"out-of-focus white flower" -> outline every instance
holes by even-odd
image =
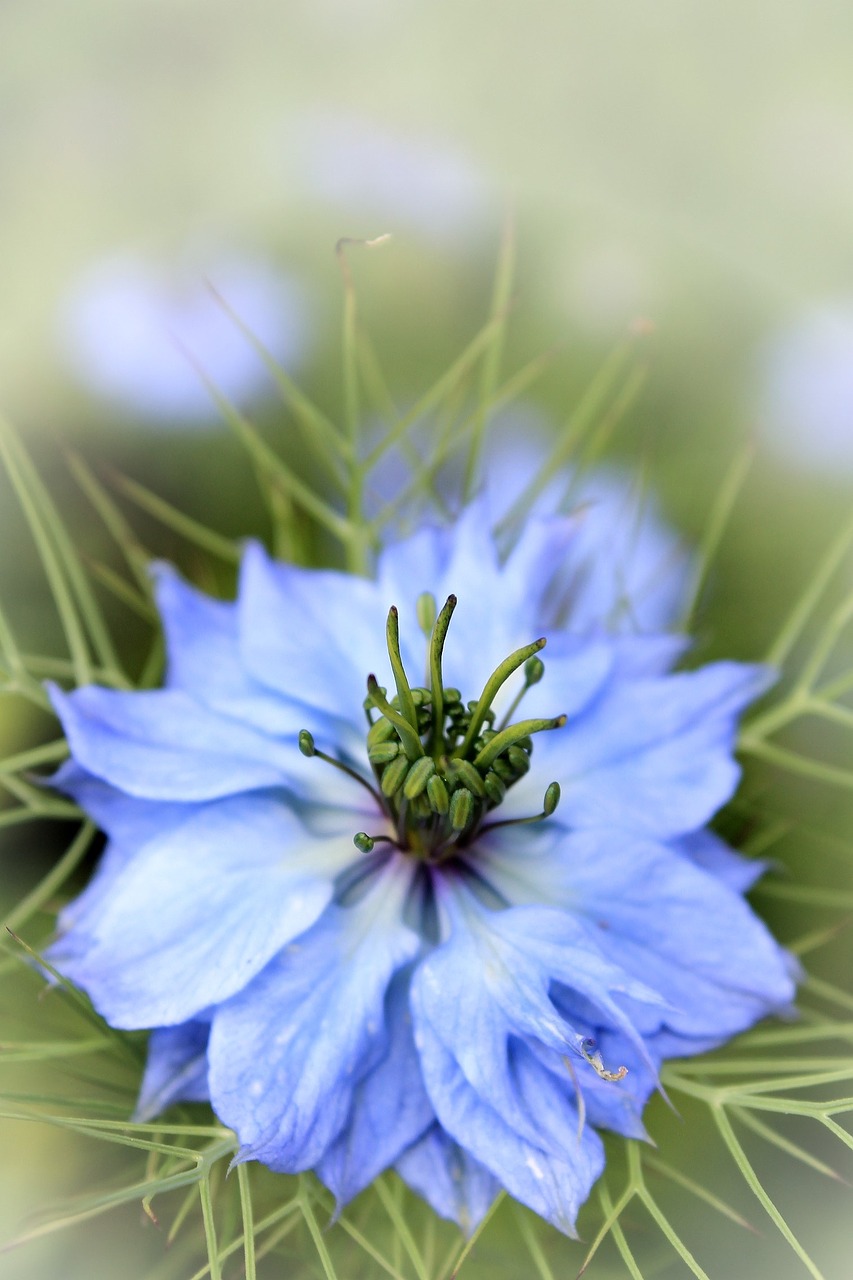
[[[202,370],[228,398],[241,402],[255,398],[269,386],[262,362],[228,313],[229,307],[274,356],[290,368],[300,362],[307,348],[306,304],[299,288],[281,271],[259,257],[227,255],[162,263],[128,252],[96,262],[79,274],[62,303],[58,319],[58,341],[67,367],[90,392],[122,408],[133,417],[182,426],[215,422],[220,417],[202,378]]]
[[[812,307],[774,337],[765,347],[760,360],[759,427],[767,443],[787,464],[825,474],[853,474],[853,299],[826,303]]]

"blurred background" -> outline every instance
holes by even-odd
[[[250,468],[210,400],[200,369],[292,455],[295,449],[264,366],[216,298],[217,293],[330,414],[339,414],[341,279],[333,248],[339,236],[393,236],[381,250],[352,258],[360,306],[400,404],[411,403],[469,341],[487,313],[502,225],[513,212],[519,264],[507,369],[558,342],[559,356],[528,398],[543,422],[558,424],[631,323],[650,320],[648,385],[611,442],[612,456],[643,467],[674,525],[695,542],[734,456],[749,441],[755,452],[749,477],[723,542],[699,624],[701,652],[760,659],[851,505],[853,469],[853,8],[839,0],[659,0],[654,5],[566,0],[250,0],[4,1],[0,9],[0,410],[14,422],[85,549],[103,536],[67,471],[65,449],[75,448],[100,475],[115,467],[231,536],[265,531]],[[794,832],[778,852],[799,879],[850,888],[850,803],[819,784],[797,783],[778,801]],[[51,1194],[87,1178],[89,1151],[33,1127],[9,1132],[0,1169],[0,1237]],[[7,481],[0,476],[0,589],[24,649],[50,653],[60,636],[33,545]],[[109,1224],[1,1262],[16,1280],[52,1275],[115,1277]],[[807,1183],[797,1196],[819,1226],[820,1260],[830,1278],[850,1274],[843,1250],[850,1231],[835,1187]],[[58,848],[50,832],[20,837],[2,865],[4,899],[27,889]],[[20,711],[0,723],[0,749],[30,745],[46,731]],[[768,899],[763,910],[785,939],[820,920]],[[771,1243],[748,1274],[799,1276],[799,1264]],[[737,1245],[710,1242],[721,1258],[712,1275],[739,1275]],[[813,965],[838,978],[851,958],[844,945]],[[131,648],[137,621],[117,607],[114,626]],[[159,554],[180,554],[164,534],[150,534]],[[853,583],[847,562],[834,586],[839,598]]]

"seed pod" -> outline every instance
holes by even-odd
[[[388,741],[369,746],[368,751],[368,757],[371,763],[375,765],[379,765],[388,764],[400,754],[400,746],[398,742]]]
[[[400,754],[384,769],[380,782],[380,786],[383,794],[390,798],[401,788],[409,771],[410,763],[405,754]]]
[[[435,772],[435,762],[430,756],[423,756],[413,764],[409,770],[403,787],[404,795],[409,799],[413,799],[421,794],[426,788],[430,778]]]
[[[472,821],[474,814],[475,804],[474,797],[470,791],[463,787],[456,790],[453,794],[450,801],[449,816],[451,828],[455,831],[462,832],[466,830]]]

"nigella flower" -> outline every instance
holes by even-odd
[[[213,401],[198,371],[198,365],[227,397],[240,402],[257,399],[267,387],[264,365],[249,343],[235,341],[235,323],[225,307],[232,309],[274,356],[293,367],[306,354],[307,306],[295,282],[260,257],[232,254],[190,254],[168,264],[125,252],[93,263],[73,284],[59,312],[58,337],[65,362],[79,381],[96,395],[121,407],[135,418],[180,426],[205,425],[218,417]]]
[[[511,548],[499,556],[483,498],[446,528],[427,527],[382,549],[372,579],[272,562],[257,544],[247,547],[235,603],[207,599],[163,566],[156,575],[169,656],[166,687],[155,692],[51,691],[73,754],[53,780],[97,818],[110,840],[91,886],[65,910],[50,959],[116,1028],[153,1028],[138,1115],[151,1116],[174,1100],[206,1098],[239,1139],[239,1160],[256,1159],[279,1171],[314,1170],[342,1205],[392,1166],[441,1213],[473,1228],[501,1186],[567,1233],[604,1164],[601,1130],[643,1138],[642,1113],[664,1058],[703,1052],[789,1004],[794,992],[793,964],[742,898],[761,868],[740,858],[705,828],[739,781],[732,753],[738,715],[769,684],[767,669],[725,662],[672,674],[686,643],[664,631],[669,604],[636,605],[646,629],[608,626],[614,583],[597,577],[582,512],[531,518]],[[625,583],[639,583],[638,565],[626,564]]]

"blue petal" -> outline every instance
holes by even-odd
[[[558,780],[563,788],[561,816],[575,827],[618,826],[650,836],[670,838],[698,829],[733,794],[741,772],[732,757],[738,713],[769,686],[774,676],[765,668],[720,662],[697,671],[660,678],[611,682],[606,691],[563,729],[538,736],[534,750],[535,784],[529,774],[508,793],[507,813],[528,812],[541,796],[541,776]]]
[[[566,871],[563,882],[579,909],[596,924],[609,957],[663,995],[674,1009],[661,1018],[647,1008],[645,1029],[654,1030],[664,1025],[686,1036],[729,1037],[767,1014],[786,1009],[794,994],[792,959],[777,943],[738,893],[665,846],[630,838],[620,831],[572,835],[565,845]],[[635,1021],[644,1015],[634,1011]]]
[[[293,744],[280,744],[246,726],[206,708],[181,691],[164,690],[126,693],[89,686],[67,695],[54,686],[48,686],[54,706],[61,720],[76,762],[88,771],[132,795],[159,800],[197,801],[283,783],[293,758],[300,758]]]
[[[178,1024],[239,991],[285,943],[314,924],[331,897],[333,876],[353,858],[351,843],[345,839],[323,841],[307,838],[298,821],[277,796],[258,793],[189,809],[186,822],[139,848],[118,874],[110,875],[95,904],[89,902],[85,917],[49,953],[64,974],[87,991],[99,1012],[116,1027],[133,1028]]]
[[[340,1209],[399,1157],[434,1121],[434,1112],[422,1084],[419,1061],[413,1038],[408,1002],[410,974],[401,971],[393,980],[386,997],[385,1020],[389,1038],[386,1053],[363,1077],[353,1093],[351,1111],[344,1128],[319,1161],[315,1171],[334,1194]]]
[[[649,1060],[659,1065],[662,1056],[655,1051],[654,1036],[642,1055],[623,1034],[598,1027],[593,1021],[585,1028],[589,1044],[594,1047],[609,1070],[616,1072],[624,1066],[626,1073],[624,1078],[615,1080],[601,1078],[589,1063],[581,1063],[538,1045],[532,1040],[526,1041],[526,1047],[556,1079],[561,1092],[565,1090],[566,1074],[570,1069],[576,1091],[582,1099],[584,1123],[597,1129],[604,1128],[642,1141],[648,1138],[642,1119],[643,1108],[649,1097],[659,1086],[657,1070],[649,1067]],[[584,1027],[584,1022],[574,1008],[569,1008],[568,1015],[575,1026]]]
[[[473,1232],[488,1211],[500,1189],[500,1182],[465,1150],[444,1133],[439,1124],[433,1124],[422,1137],[405,1151],[396,1163],[396,1169],[409,1186],[424,1198],[439,1215],[456,1222],[467,1235]]]
[[[459,598],[444,653],[445,683],[459,687],[466,698],[478,695],[492,669],[512,650],[535,639],[535,620],[509,602],[504,574],[498,561],[484,506],[478,501],[466,508],[454,526],[429,535],[421,533],[385,548],[378,561],[379,590],[392,597],[382,601],[386,607],[394,602],[400,609],[402,633],[413,634],[416,598],[423,590],[434,593],[439,608],[451,593]],[[423,662],[425,642],[421,642],[417,658],[418,666]]]
[[[570,622],[573,629],[594,631],[604,628],[613,632],[650,632],[664,630],[674,625],[684,604],[689,570],[689,559],[669,529],[660,520],[655,505],[635,483],[605,469],[584,476],[577,485],[572,485],[571,506],[578,519],[578,533],[572,547],[573,594]]]
[[[239,646],[238,605],[214,599],[186,584],[170,565],[159,564],[154,567],[157,600],[165,633],[167,653],[166,687],[187,693],[200,702],[274,736],[294,735],[305,726],[305,714],[273,690],[252,679],[244,668]]]
[[[65,729],[75,762],[82,769],[132,797],[157,801],[191,803],[269,787],[291,786],[312,803],[355,810],[376,812],[363,788],[350,778],[316,759],[306,759],[298,749],[298,728],[306,728],[315,734],[318,746],[336,751],[342,741],[363,748],[363,735],[333,734],[329,718],[307,709],[293,711],[292,731],[282,740],[199,702],[180,689],[125,693],[89,686],[68,694],[49,684],[51,698]],[[55,777],[60,788],[66,783],[62,771]]]
[[[282,952],[247,988],[215,1012],[209,1053],[211,1096],[218,1117],[237,1132],[241,1144],[239,1160],[258,1159],[275,1170],[292,1172],[315,1167],[347,1121],[356,1084],[387,1048],[383,1014],[386,990],[395,971],[413,958],[420,940],[400,922],[413,869],[397,859],[376,876],[364,898],[348,908],[332,906],[310,932]]]
[[[48,780],[51,787],[71,796],[95,821],[100,829],[119,842],[131,845],[139,845],[185,820],[192,805],[179,802],[160,802],[129,795],[83,769],[73,760],[68,760]]]
[[[521,1101],[530,1113],[532,1123],[544,1133],[551,1133],[550,1152],[521,1136],[498,1111],[487,1105],[467,1080],[454,1056],[445,1049],[438,1038],[427,1031],[418,1041],[425,1084],[443,1128],[495,1176],[510,1193],[566,1233],[574,1236],[576,1215],[604,1166],[603,1144],[588,1124],[581,1127],[577,1111],[568,1100],[555,1112],[553,1078],[528,1055],[515,1077]]]
[[[540,1131],[512,1073],[509,1046],[510,1036],[531,1038],[563,1055],[573,1054],[584,1067],[586,1029],[573,1026],[554,1005],[549,992],[554,981],[569,983],[599,1011],[598,1021],[621,1029],[642,1057],[643,1046],[616,997],[663,1004],[657,996],[603,956],[586,928],[565,913],[548,908],[520,907],[494,913],[457,888],[452,908],[452,937],[422,962],[413,981],[412,1006],[419,1038],[436,1037],[453,1056],[471,1087],[520,1135],[539,1147],[559,1156],[563,1137],[552,1121]],[[570,1125],[576,1123],[573,1080],[569,1069],[564,1073],[563,1100],[572,1110]]]
[[[385,606],[378,598],[375,584],[353,575],[328,570],[310,570],[271,561],[257,543],[248,544],[242,565],[238,603],[240,648],[245,666],[254,679],[293,700],[360,726],[364,723],[363,703],[367,676],[385,661]]]
[[[746,858],[732,849],[710,830],[702,829],[680,839],[674,846],[698,866],[722,881],[730,888],[739,893],[746,893],[771,865],[767,860]]]
[[[209,1101],[207,1078],[207,1048],[210,1026],[208,1021],[193,1020],[174,1027],[154,1029],[149,1038],[147,1063],[133,1120],[137,1123],[146,1123],[175,1103],[182,1101]]]

